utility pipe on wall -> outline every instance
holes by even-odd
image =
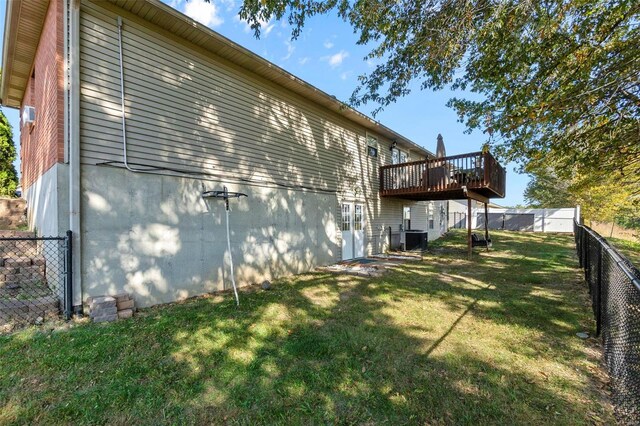
[[[119,15],[117,18],[118,38],[119,65],[120,77],[120,90],[121,112],[121,122],[123,146],[123,163],[126,169],[132,172],[141,173],[148,173],[152,172],[157,173],[157,169],[145,169],[133,168],[128,164],[127,149],[126,122],[125,99],[124,74],[122,39],[122,19]]]

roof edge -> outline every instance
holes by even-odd
[[[11,50],[13,55],[13,47],[10,43],[8,35],[12,34],[12,31],[7,31],[13,29],[11,24],[15,18],[14,14],[16,9],[14,6],[19,5],[22,0],[17,0],[15,1],[7,1],[6,4],[5,14],[2,61],[0,85],[0,104],[3,106],[12,106],[5,103],[7,95],[8,89],[7,75],[11,73],[11,68],[9,60],[9,51]]]
[[[13,108],[20,108],[28,80],[28,75],[24,73],[24,69],[32,70],[44,24],[50,4],[50,0],[11,0],[6,3],[5,26],[3,38],[2,75],[0,79],[0,104]],[[16,51],[18,45],[22,46],[20,52]],[[23,70],[21,73],[15,70]]]

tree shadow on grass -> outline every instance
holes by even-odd
[[[482,323],[517,333],[539,318],[525,318],[525,313],[541,296],[530,296],[521,310],[509,311],[498,294],[502,290],[494,284],[421,274],[434,265],[415,263],[399,266],[382,278],[369,280],[354,277],[311,274],[277,282],[271,291],[243,291],[240,309],[225,295],[147,310],[139,318],[105,326],[89,325],[54,334],[19,334],[2,339],[5,366],[18,373],[0,380],[3,417],[10,421],[25,422],[42,421],[90,423],[295,423],[457,423],[588,423],[597,397],[590,388],[583,353],[569,345],[553,347],[563,373],[547,378],[521,362],[536,362],[530,351],[506,341],[485,349],[485,340],[499,337],[493,329],[483,336]],[[545,345],[545,333],[527,333],[528,347]],[[549,311],[548,328],[553,318],[566,316],[558,307]],[[549,368],[540,362],[540,370]]]

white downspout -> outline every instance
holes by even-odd
[[[80,162],[80,77],[79,73],[80,55],[79,37],[80,17],[80,0],[69,0],[69,17],[68,38],[69,60],[69,84],[68,143],[69,182],[69,228],[73,234],[73,254],[72,258],[73,278],[73,306],[80,306],[83,302],[81,260],[82,251],[81,238],[81,211]]]
[[[70,87],[70,83],[69,42],[68,32],[69,26],[69,11],[70,9],[69,0],[63,1],[63,82],[64,86],[63,97],[63,119],[64,157],[64,163],[68,165],[69,163],[69,139],[70,125],[69,121]],[[63,232],[60,228],[58,232]]]

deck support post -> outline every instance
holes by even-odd
[[[472,226],[472,200],[471,198],[467,198],[468,206],[467,218],[468,226],[468,259],[471,260],[472,258],[472,238],[471,234]]]
[[[489,246],[488,242],[489,240],[488,221],[488,204],[484,202],[484,208],[485,236],[485,241],[487,241],[487,244],[486,249],[488,253],[489,251]]]

